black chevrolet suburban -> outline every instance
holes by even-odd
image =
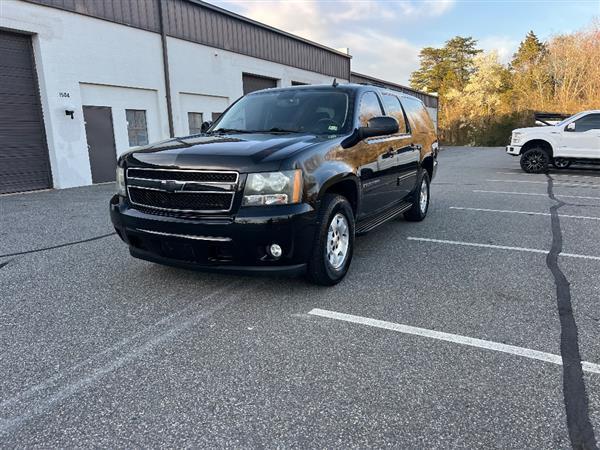
[[[233,104],[202,134],[175,138],[132,150],[118,158],[117,193],[110,201],[111,219],[120,238],[128,244],[131,255],[149,261],[191,269],[299,274],[304,272],[312,282],[332,286],[345,276],[352,259],[355,235],[362,234],[401,214],[409,221],[422,221],[428,212],[430,182],[436,173],[438,145],[434,126],[422,102],[415,97],[373,86],[334,83],[330,85],[268,89],[246,95]]]

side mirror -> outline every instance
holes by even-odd
[[[369,119],[366,127],[361,127],[357,130],[361,139],[378,136],[382,136],[394,134],[399,131],[399,126],[398,122],[395,118],[387,116],[380,116]]]
[[[575,122],[571,122],[565,127],[565,131],[569,131],[572,132],[576,130],[576,126]]]
[[[212,123],[213,122],[205,121],[201,123],[201,132],[204,133],[211,127]]]

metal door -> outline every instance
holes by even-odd
[[[48,188],[52,187],[50,168],[43,119],[35,70],[30,36],[0,31],[0,193],[16,192]]]
[[[249,74],[242,74],[243,87],[243,91],[244,95],[254,91],[271,88],[277,87],[277,80],[272,78]]]
[[[103,106],[83,106],[83,110],[92,178],[92,183],[98,183],[115,181],[116,173],[116,152],[111,108]]]

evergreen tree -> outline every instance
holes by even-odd
[[[510,64],[513,75],[513,102],[514,108],[518,110],[529,109],[543,109],[547,106],[547,101],[551,96],[552,85],[547,66],[547,57],[548,51],[545,44],[540,41],[532,30],[530,31],[521,43]]]
[[[512,68],[517,71],[527,71],[537,64],[546,52],[546,47],[537,37],[533,31],[529,31],[524,40],[520,44],[517,52],[513,55],[513,59],[511,63]]]
[[[420,68],[411,75],[410,83],[413,88],[430,92],[442,93],[451,88],[462,89],[467,82],[469,77],[473,70],[473,58],[482,51],[476,48],[477,41],[471,37],[457,36],[445,42],[444,47],[440,48],[426,47],[422,49],[419,56],[420,60]]]

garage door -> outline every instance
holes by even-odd
[[[247,74],[245,73],[242,75],[243,79],[243,90],[244,94],[264,89],[277,87],[277,80],[272,78],[264,77],[252,74]]]
[[[6,193],[48,188],[51,187],[51,178],[38,87],[34,69],[31,36],[10,33],[0,31],[0,193]]]

